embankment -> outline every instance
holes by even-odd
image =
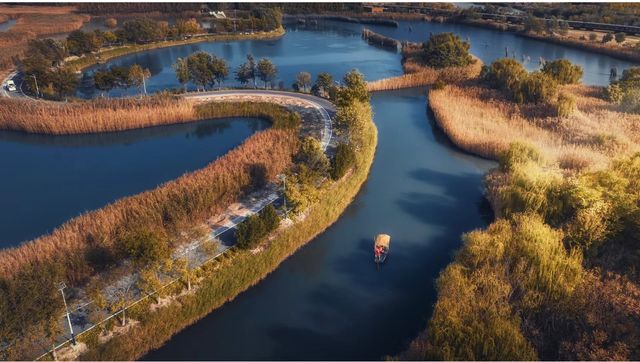
[[[197,121],[209,118],[240,117],[262,117],[276,123],[289,117],[289,113],[278,105],[262,102],[252,104],[241,102],[231,102],[203,113],[203,106],[198,106],[192,99],[167,95],[156,95],[150,97],[134,98],[98,99],[68,103],[41,101],[34,101],[22,98],[0,98],[0,129],[31,133],[57,135],[79,134],[113,132]]]
[[[278,267],[281,262],[336,221],[358,192],[366,180],[374,157],[377,141],[377,131],[371,119],[363,127],[362,133],[353,142],[357,142],[359,150],[356,155],[356,165],[353,171],[341,180],[329,184],[321,189],[318,197],[319,201],[311,206],[303,220],[296,221],[292,226],[278,231],[276,236],[263,251],[254,254],[249,251],[237,250],[220,265],[215,263],[207,267],[204,271],[203,282],[195,293],[179,296],[177,301],[152,313],[144,312],[145,317],[126,334],[117,336],[106,343],[93,347],[80,358],[90,360],[128,360],[138,358],[148,351],[162,345],[174,334],[195,322],[257,283]]]

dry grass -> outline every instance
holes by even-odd
[[[141,227],[146,229],[169,228],[178,225],[186,225],[220,212],[243,194],[252,183],[252,168],[257,165],[264,169],[266,177],[271,180],[289,166],[292,155],[297,148],[297,138],[292,131],[271,129],[253,135],[240,146],[202,169],[185,175],[151,190],[134,196],[121,199],[107,206],[72,219],[51,233],[17,247],[0,251],[0,275],[8,280],[27,265],[45,265],[54,261],[59,265],[64,265],[67,281],[74,285],[92,274],[94,266],[86,257],[93,252],[113,252],[118,231]]]
[[[91,18],[87,15],[73,13],[76,8],[72,6],[18,6],[0,5],[0,14],[16,20],[16,24],[5,32],[0,32],[0,70],[5,70],[13,67],[14,59],[22,55],[26,49],[27,42],[38,37],[70,32],[78,29]]]
[[[607,166],[610,160],[640,150],[640,116],[620,112],[601,98],[601,90],[595,87],[579,86],[565,86],[562,91],[572,94],[576,97],[577,111],[565,120],[554,116],[550,105],[520,106],[506,100],[499,93],[477,85],[469,85],[452,85],[440,90],[432,90],[429,95],[429,103],[440,126],[459,147],[479,155],[494,159],[514,141],[522,141],[535,145],[551,162],[556,161],[561,167],[570,169],[587,167],[600,168]]]
[[[0,100],[0,129],[21,131],[33,133],[54,134],[75,134],[119,131],[192,121],[198,118],[194,112],[193,103],[189,100],[170,97],[149,97],[140,99],[129,98],[125,99],[100,99],[70,103],[47,102],[43,101],[35,102],[29,100],[4,98]]]
[[[404,44],[402,51],[403,55],[403,68],[405,75],[382,79],[368,83],[368,90],[372,92],[433,85],[437,81],[439,80],[447,84],[458,83],[475,78],[479,75],[483,64],[479,59],[474,57],[475,62],[469,66],[463,67],[450,67],[439,69],[428,67],[422,64],[418,57],[420,46],[419,44]]]

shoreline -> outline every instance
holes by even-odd
[[[269,32],[265,32],[250,34],[227,34],[223,35],[209,34],[194,37],[182,40],[171,40],[141,45],[137,44],[132,44],[124,45],[112,48],[107,48],[103,51],[68,61],[66,65],[76,72],[82,72],[91,67],[101,63],[139,52],[176,46],[200,43],[205,42],[215,42],[253,40],[275,40],[285,35],[286,30],[282,27]]]

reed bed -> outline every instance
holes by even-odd
[[[66,6],[61,7],[45,6],[16,6],[0,5],[0,13],[4,16],[16,19],[15,25],[5,32],[0,32],[0,70],[7,70],[13,67],[16,59],[24,54],[28,41],[38,37],[69,32],[79,29],[86,22],[90,20],[89,15],[77,14],[73,13],[76,7]]]
[[[640,150],[640,116],[620,112],[600,97],[601,92],[597,87],[578,86],[564,86],[561,91],[576,96],[577,110],[569,118],[560,118],[550,113],[550,105],[521,106],[508,101],[498,92],[476,85],[451,85],[441,90],[430,90],[429,95],[429,104],[434,113],[436,122],[459,147],[484,157],[495,159],[511,142],[518,141],[533,144],[551,161],[556,161],[562,168],[599,168],[606,167],[611,159]]]
[[[37,102],[21,99],[0,99],[0,129],[46,134],[75,134],[120,131],[155,126],[187,122],[198,119],[194,111],[193,103],[185,99],[170,97],[155,96],[138,99],[131,98],[123,99],[98,99],[90,101],[82,101],[70,103],[46,102]]]
[[[392,49],[396,51],[400,48],[400,42],[397,40],[383,35],[372,31],[366,28],[364,28],[361,35],[363,39],[364,39],[370,44],[386,48]]]
[[[480,73],[482,62],[476,59],[475,63],[465,67],[450,67],[439,69],[424,66],[413,62],[408,66],[405,65],[405,74],[400,76],[383,79],[367,83],[367,89],[371,92],[426,86],[430,86],[439,81],[449,84],[463,82],[477,77]]]
[[[0,251],[0,275],[8,280],[27,266],[44,266],[54,262],[65,267],[65,277],[70,284],[75,285],[91,275],[95,269],[101,267],[85,257],[95,251],[109,254],[113,253],[118,232],[140,228],[148,230],[163,229],[172,232],[181,225],[187,225],[222,211],[231,203],[238,200],[253,182],[253,169],[259,166],[270,181],[289,166],[293,154],[297,149],[297,136],[289,130],[270,129],[253,135],[237,148],[200,170],[192,172],[149,191],[130,197],[126,197],[100,209],[86,213],[67,222],[49,234],[11,249]]]

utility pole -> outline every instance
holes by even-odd
[[[35,83],[36,91],[36,98],[39,94],[39,90],[37,82],[37,80],[36,76],[32,74],[32,75],[29,76],[33,77]]]
[[[58,288],[59,289],[62,295],[63,301],[65,307],[66,315],[70,332],[72,340],[72,344],[76,346],[76,341],[75,336],[70,318],[70,315],[66,301],[64,290],[66,286],[63,281],[59,283]]]

